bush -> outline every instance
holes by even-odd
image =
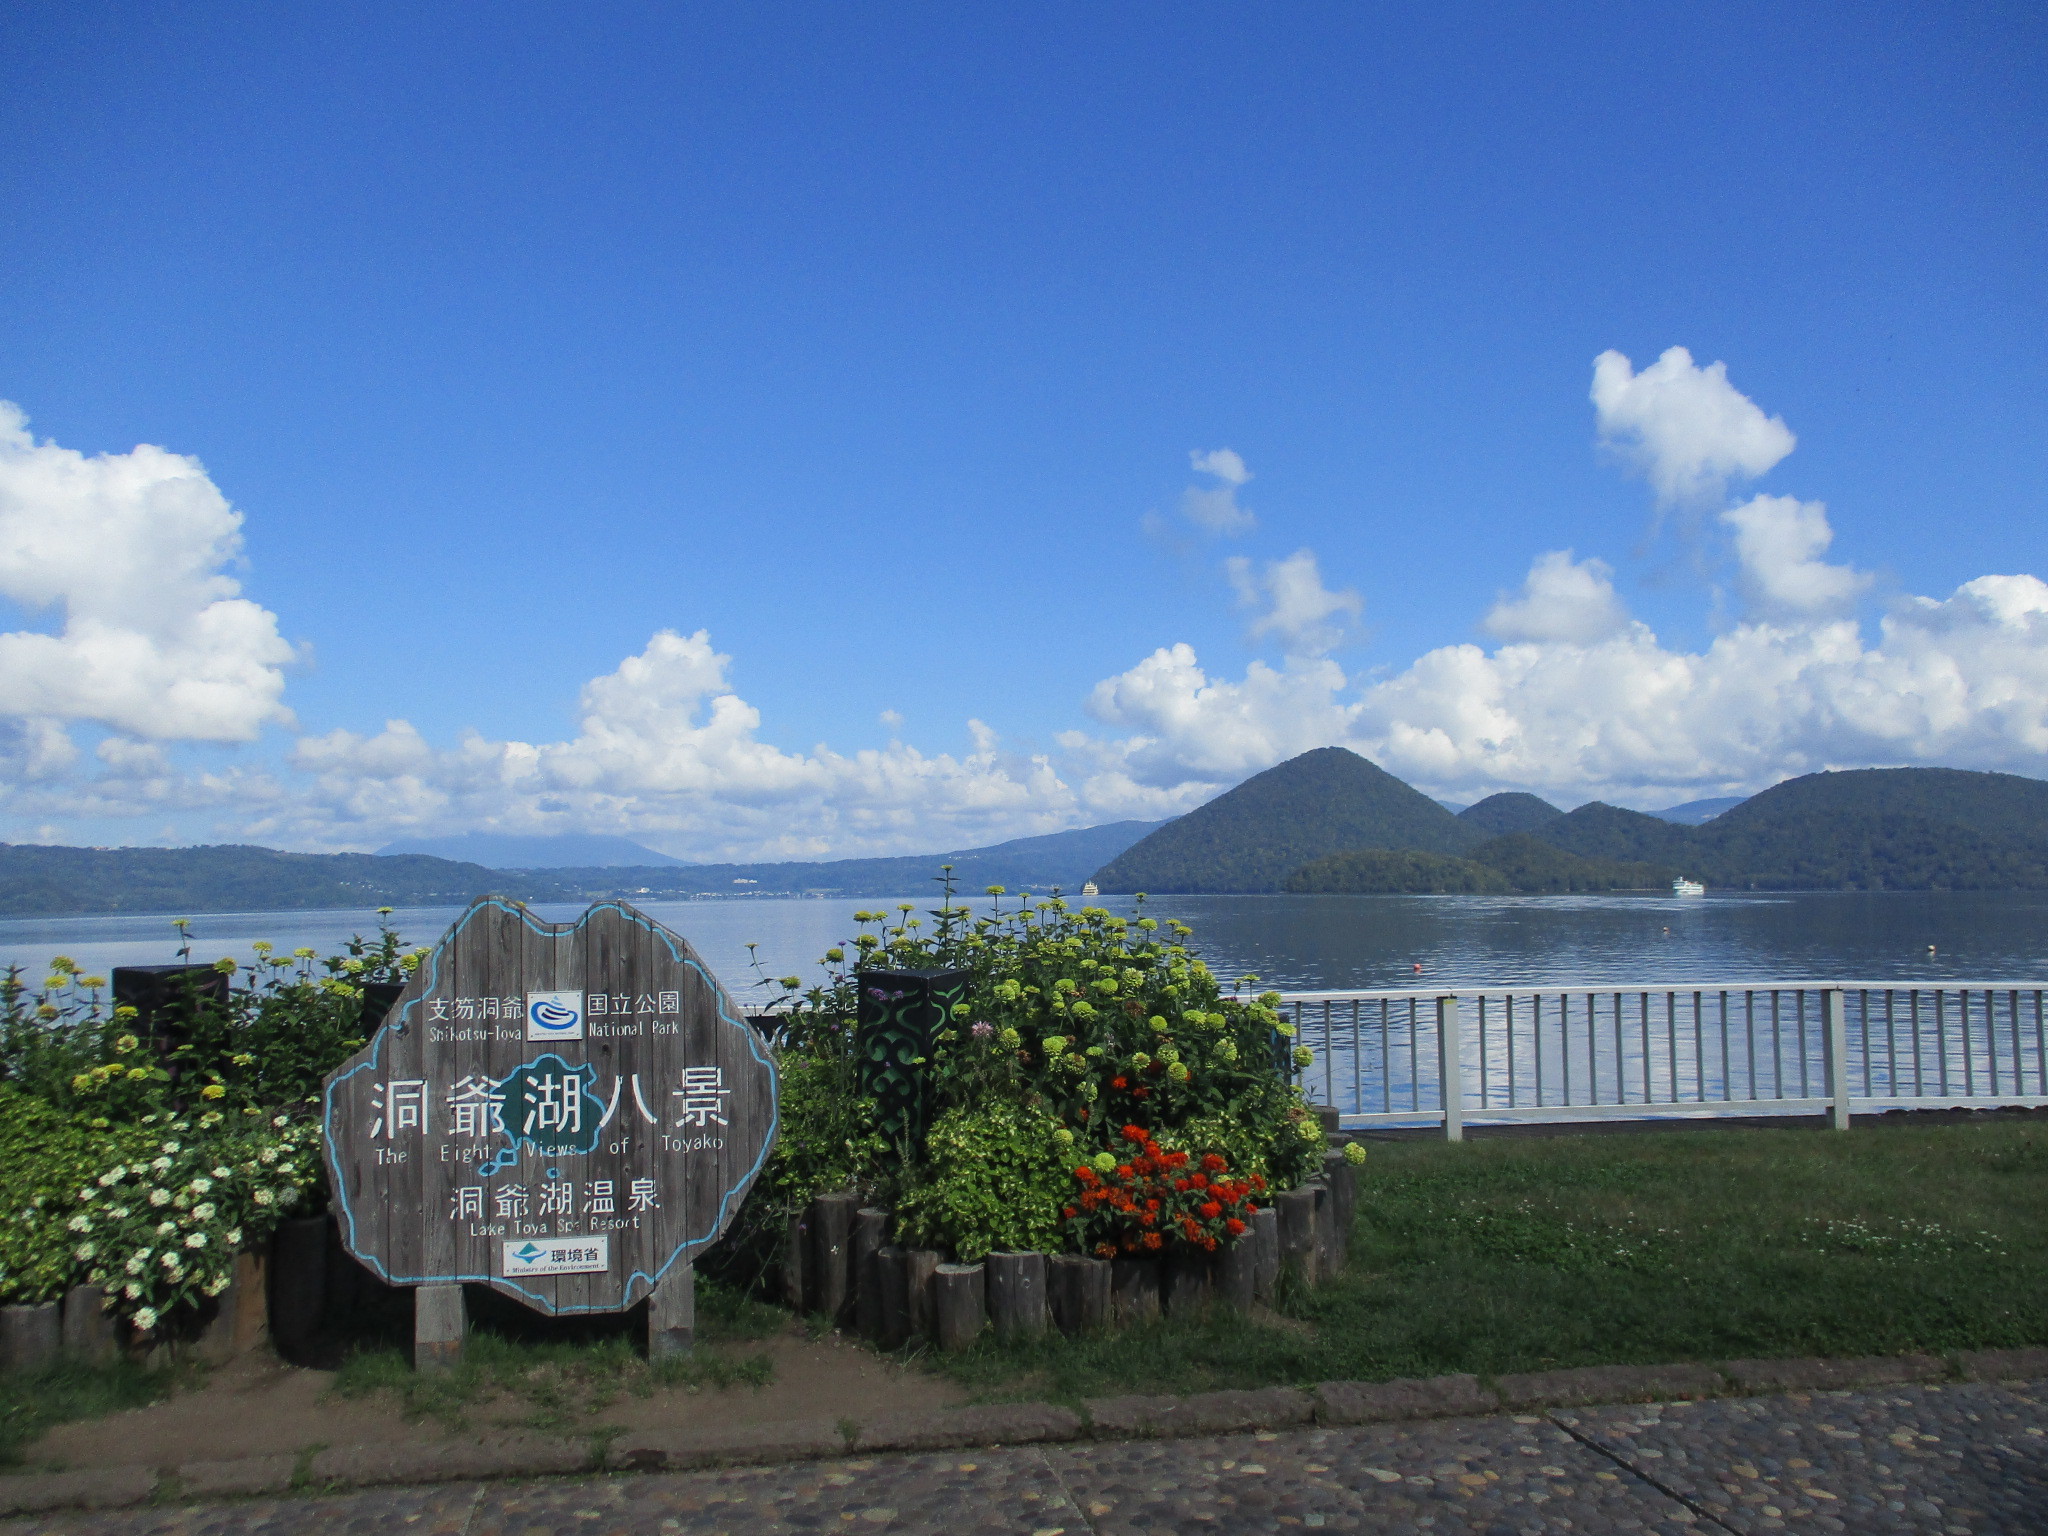
[[[266,946],[224,1003],[194,994],[173,1024],[144,1039],[134,1010],[111,1005],[104,980],[57,956],[40,988],[30,987],[17,966],[0,975],[0,1185],[8,1205],[0,1230],[0,1299],[40,1303],[84,1281],[105,1286],[113,1309],[147,1331],[227,1288],[238,1250],[258,1246],[284,1217],[319,1205],[323,1181],[316,1105],[324,1075],[362,1045],[363,983],[401,980],[419,961],[387,926],[376,940],[353,939],[344,953],[317,963],[311,949],[273,958]]]
[[[912,903],[888,913],[857,911],[858,937],[826,954],[823,981],[807,990],[797,976],[782,979],[783,1138],[762,1188],[770,1226],[816,1193],[852,1186],[899,1211],[900,1237],[974,1256],[1001,1247],[1051,1248],[1089,1241],[1062,1212],[1078,1194],[1073,1171],[1103,1153],[1126,1154],[1126,1126],[1157,1138],[1160,1150],[1223,1158],[1234,1177],[1288,1189],[1320,1165],[1324,1136],[1281,1064],[1306,1065],[1277,1009],[1278,995],[1228,996],[1186,942],[1192,929],[1049,899],[1018,906],[983,916],[953,904],[950,887],[928,930]],[[959,969],[969,973],[967,987],[917,1066],[928,1093],[932,1128],[921,1144],[885,1137],[876,1103],[862,1092],[856,1039],[861,974],[878,970]]]

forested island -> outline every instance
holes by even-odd
[[[1855,770],[1812,774],[1778,784],[1695,827],[1594,801],[1567,813],[1527,793],[1501,793],[1455,813],[1361,757],[1342,748],[1322,748],[1277,765],[1139,840],[1095,874],[1104,892],[1201,893],[1295,893],[1563,892],[1666,887],[1680,874],[1716,887],[1764,890],[2015,890],[2048,888],[2048,782],[2007,774],[1924,768]]]

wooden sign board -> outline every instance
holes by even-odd
[[[367,1045],[326,1080],[325,1148],[342,1237],[352,1254],[394,1285],[489,1284],[548,1314],[623,1310],[647,1296],[672,1267],[717,1239],[763,1166],[777,1132],[776,1074],[763,1044],[687,941],[624,903],[597,903],[573,924],[548,924],[509,899],[478,898],[428,955]]]

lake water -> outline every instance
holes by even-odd
[[[1715,893],[1693,898],[1646,895],[1531,897],[1186,896],[1153,898],[1145,910],[1192,924],[1196,948],[1226,980],[1250,973],[1283,990],[1831,979],[1910,981],[2034,979],[2048,972],[2048,893]],[[852,935],[851,911],[920,897],[769,899],[647,902],[643,909],[687,937],[734,992],[752,993],[748,943],[755,942],[765,975],[807,974],[826,949]],[[167,917],[126,915],[0,920],[0,965],[19,964],[35,979],[53,954],[66,954],[88,972],[177,959],[177,937]],[[191,915],[194,958],[252,958],[254,940],[332,953],[353,933],[375,933],[377,914],[368,909]],[[390,919],[411,944],[431,944],[459,913],[453,907],[399,910]],[[560,922],[578,915],[577,907],[540,905],[537,914]],[[1130,898],[1107,897],[1100,904],[1128,915]]]

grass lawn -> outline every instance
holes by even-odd
[[[959,1357],[923,1357],[985,1398],[1079,1396],[1475,1372],[1481,1375],[1565,1366],[1802,1355],[1842,1356],[2048,1344],[2048,1124],[2007,1122],[1976,1125],[1862,1126],[1847,1134],[1813,1130],[1740,1130],[1375,1145],[1363,1171],[1348,1272],[1319,1290],[1288,1298],[1275,1320],[1161,1325],[1093,1340],[981,1345]]]

